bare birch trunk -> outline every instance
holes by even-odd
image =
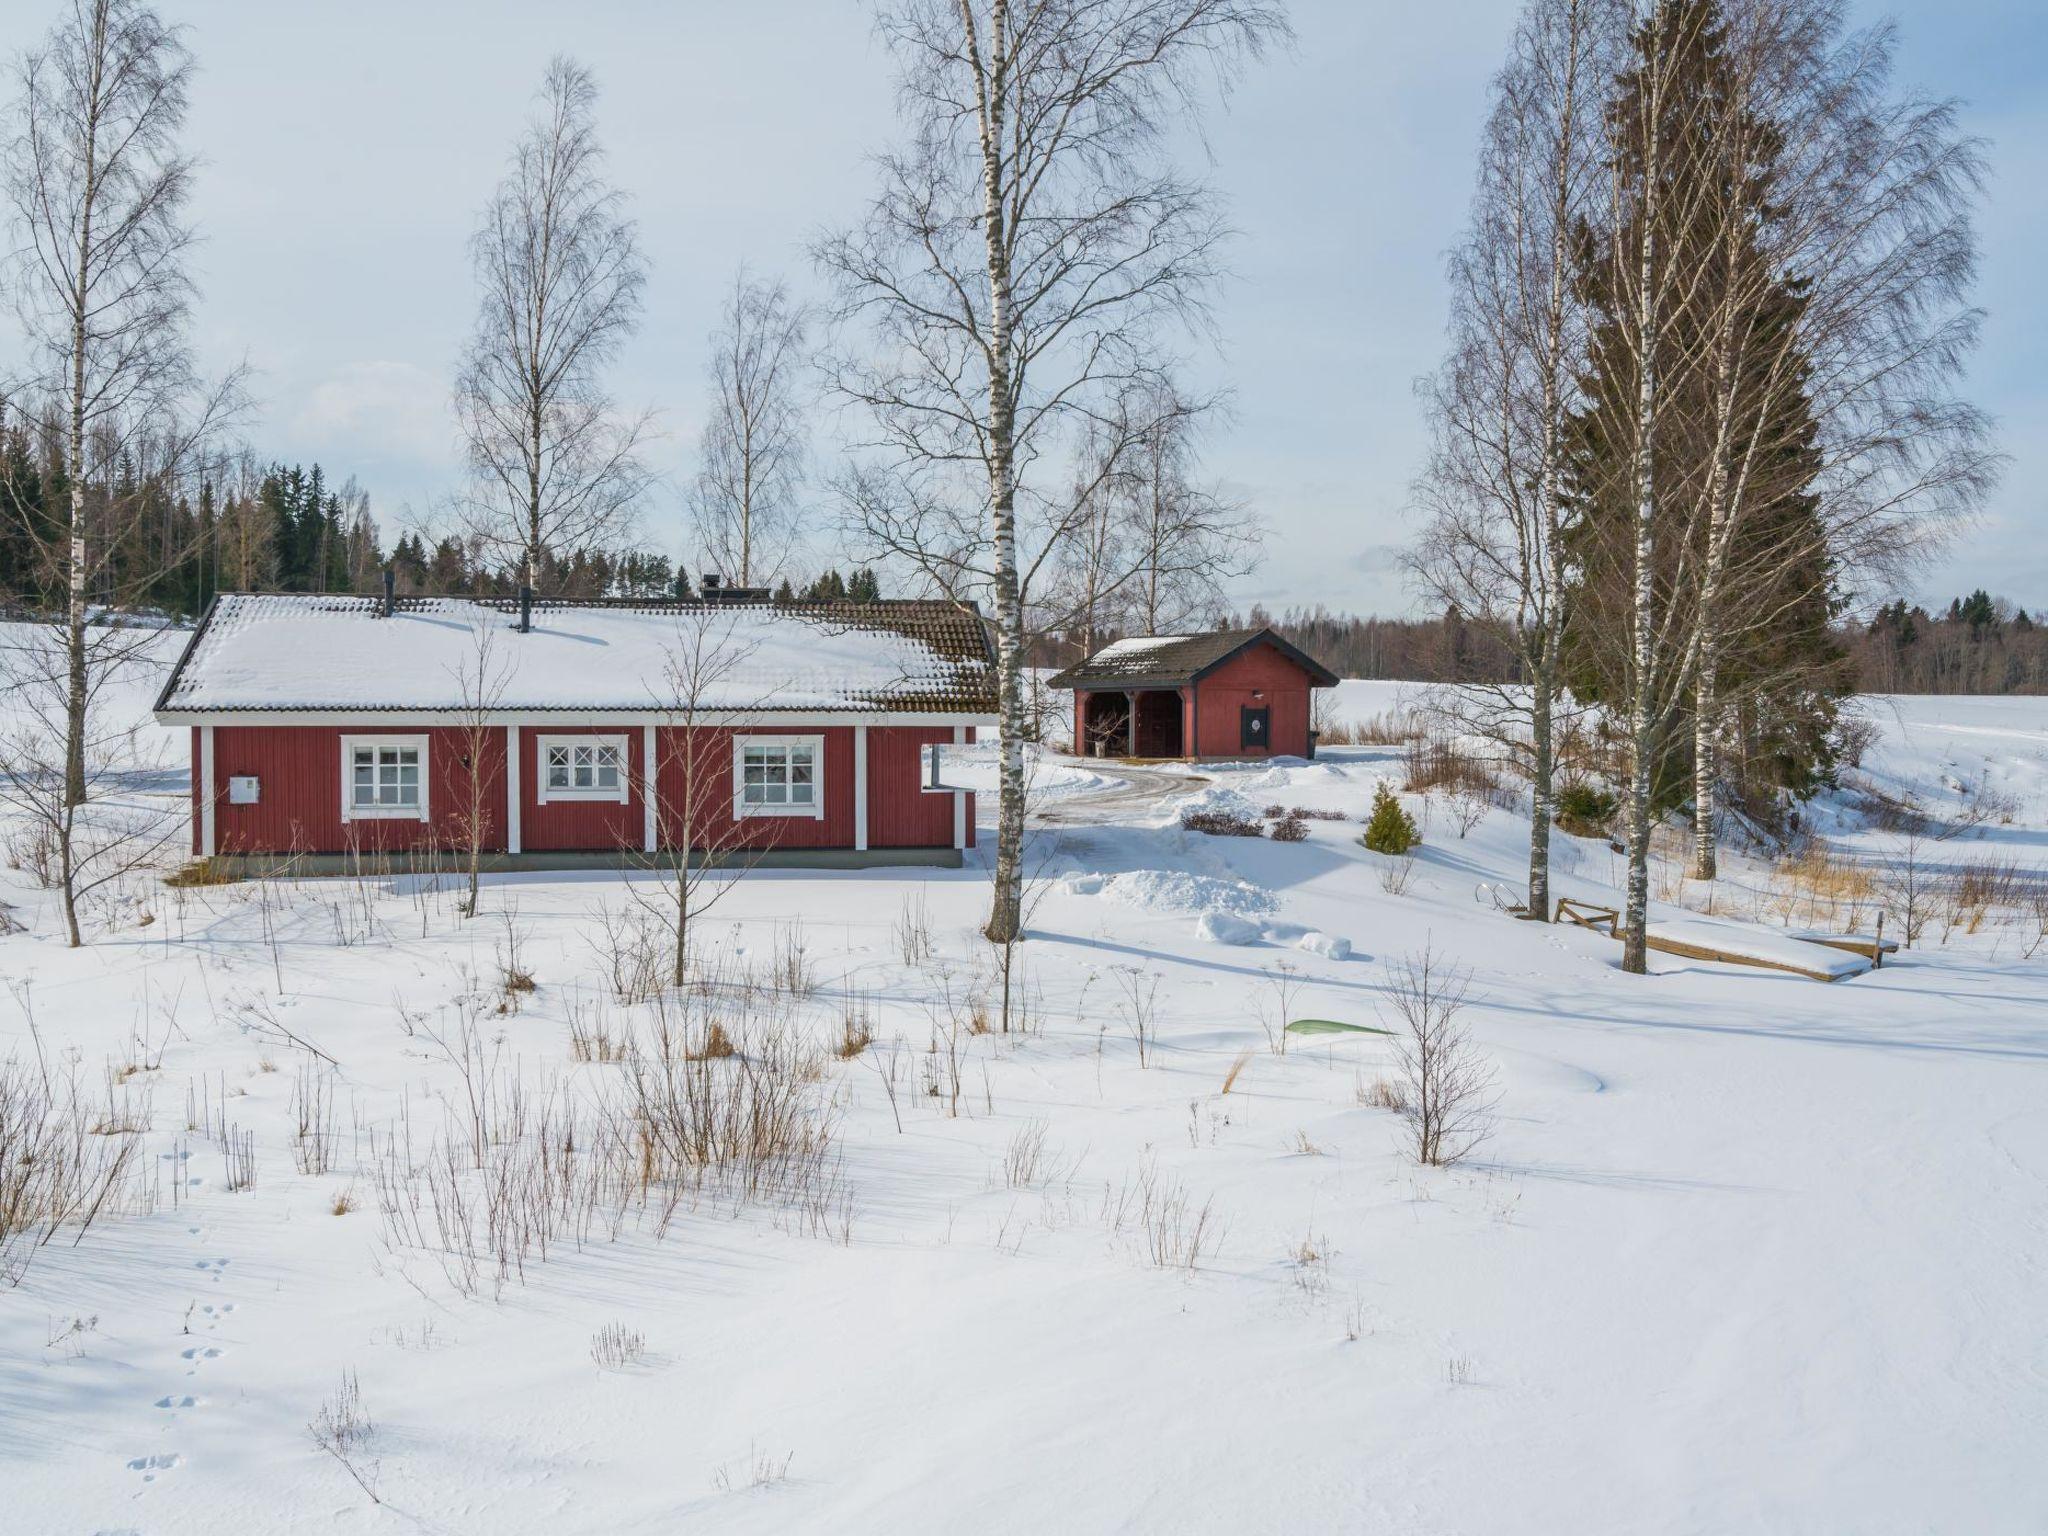
[[[1025,722],[1023,683],[1024,621],[1019,584],[1015,513],[1012,303],[1002,161],[1008,84],[1008,0],[994,0],[989,19],[990,53],[980,135],[983,166],[983,207],[990,301],[989,388],[989,479],[991,530],[995,558],[993,597],[996,613],[1001,750],[996,869],[986,936],[994,943],[1011,943],[1018,935],[1021,917],[1025,782],[1022,748]],[[972,35],[972,14],[962,9]]]
[[[1630,763],[1626,823],[1627,861],[1623,939],[1623,971],[1633,974],[1647,973],[1648,854],[1651,831],[1651,780],[1654,769],[1656,716],[1653,705],[1657,679],[1653,565],[1657,508],[1655,461],[1657,414],[1657,347],[1662,316],[1656,285],[1655,201],[1661,170],[1661,98],[1653,82],[1645,139],[1635,310],[1638,387],[1634,440],[1635,506],[1632,579],[1629,738]]]

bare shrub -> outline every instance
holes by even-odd
[[[905,966],[915,968],[930,965],[936,954],[931,917],[924,893],[920,888],[905,898],[900,909],[894,932],[899,956]]]
[[[1288,815],[1275,822],[1272,827],[1270,835],[1273,841],[1283,843],[1304,843],[1308,837],[1307,822],[1298,816]]]
[[[1138,1241],[1142,1254],[1156,1267],[1192,1271],[1215,1252],[1223,1236],[1210,1199],[1197,1206],[1183,1182],[1160,1174],[1155,1158],[1149,1155],[1141,1160],[1137,1172],[1113,1192],[1105,1192],[1105,1220],[1113,1239],[1130,1234]]]
[[[793,998],[808,999],[817,991],[817,982],[814,969],[809,958],[803,923],[799,918],[786,925],[779,925],[775,931],[771,969],[772,983]]]
[[[598,936],[588,941],[604,969],[607,982],[619,1002],[628,1005],[645,1001],[662,991],[670,982],[669,934],[659,918],[633,904],[616,907],[606,903],[597,909]]]
[[[308,1056],[303,1059],[295,1076],[292,1101],[294,1127],[293,1148],[295,1166],[302,1175],[325,1175],[331,1169],[335,1132],[332,1082],[333,1070]]]
[[[677,1195],[717,1194],[737,1202],[770,1200],[790,1212],[805,1231],[843,1231],[847,1207],[834,1153],[832,1113],[824,1087],[823,1054],[787,1014],[773,1012],[695,1028],[664,1016],[653,1048],[635,1054],[629,1079],[631,1119],[643,1140],[643,1185]],[[716,1031],[734,1047],[725,1057],[682,1048],[682,1041]]]
[[[1120,995],[1119,1010],[1127,1032],[1134,1041],[1141,1069],[1149,1066],[1156,1042],[1157,1022],[1157,996],[1161,979],[1155,974],[1131,968],[1119,968],[1113,972]]]
[[[315,1445],[339,1464],[373,1503],[382,1504],[377,1490],[378,1466],[364,1461],[376,1430],[363,1404],[356,1373],[352,1369],[343,1372],[336,1394],[323,1402],[307,1429]]]
[[[1457,784],[1445,793],[1444,799],[1461,840],[1467,837],[1493,806],[1498,790],[1494,788],[1479,790],[1465,784]]]
[[[1415,873],[1415,864],[1412,856],[1400,855],[1383,860],[1377,867],[1378,880],[1384,892],[1395,896],[1404,895],[1410,887]]]
[[[1440,735],[1409,742],[1406,756],[1406,780],[1403,787],[1409,792],[1420,793],[1436,790],[1464,790],[1483,797],[1496,787],[1496,778],[1488,763],[1464,749],[1455,738]]]
[[[1290,1038],[1287,1027],[1293,1021],[1299,992],[1305,984],[1297,967],[1284,959],[1265,969],[1266,990],[1255,1006],[1270,1052],[1285,1056]]]
[[[54,1084],[42,1072],[10,1059],[0,1063],[0,1287],[17,1285],[37,1250],[67,1228],[80,1239],[102,1216],[140,1207],[141,1144],[135,1130],[124,1123],[96,1133],[95,1126],[107,1124],[79,1090],[75,1075]]]
[[[1428,945],[1388,968],[1387,1008],[1391,1020],[1403,1028],[1395,1046],[1406,1116],[1413,1130],[1415,1157],[1427,1166],[1449,1166],[1465,1158],[1490,1135],[1497,1098],[1494,1069],[1472,1044],[1461,1017],[1469,992],[1469,975],[1445,964]]]
[[[644,1335],[619,1322],[604,1324],[593,1336],[590,1345],[590,1357],[601,1369],[621,1370],[642,1364],[646,1351]]]
[[[1259,820],[1220,810],[1190,810],[1182,813],[1179,824],[1183,830],[1213,836],[1246,837],[1256,838],[1265,835],[1265,827]]]
[[[1047,1140],[1047,1121],[1034,1119],[1019,1127],[1013,1134],[1006,1149],[1003,1166],[1005,1186],[1012,1189],[1032,1189],[1059,1182],[1071,1173],[1073,1164],[1063,1157]]]
[[[1895,921],[1904,947],[1909,949],[1921,939],[1934,907],[1938,884],[1936,872],[1929,867],[1924,857],[1923,834],[1917,825],[1908,823],[1879,862],[1879,886],[1887,915]]]
[[[624,1033],[614,1033],[600,1005],[572,1006],[570,1014],[570,1053],[573,1060],[586,1063],[615,1064],[625,1060],[629,1047],[629,1040]]]

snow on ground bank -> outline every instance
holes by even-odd
[[[600,911],[625,909],[617,876],[514,876],[489,883],[484,916],[465,924],[448,893],[332,882],[156,894],[150,916],[64,951],[44,892],[4,876],[29,932],[0,938],[0,1055],[35,1061],[24,1003],[57,1067],[70,1055],[95,1093],[110,1062],[146,1116],[159,1208],[47,1247],[0,1304],[0,1473],[9,1530],[178,1532],[348,1528],[494,1533],[1119,1530],[1213,1532],[2039,1531],[2048,1520],[2048,1335],[2037,1293],[2048,1228],[2048,953],[2027,960],[2013,928],[1958,935],[1837,985],[1656,955],[1650,978],[1622,977],[1608,939],[1513,922],[1472,900],[1476,883],[1516,879],[1524,827],[1496,811],[1466,835],[1411,797],[1428,837],[1405,892],[1388,891],[1353,822],[1312,821],[1304,844],[1195,836],[1155,808],[1034,838],[1038,895],[1017,982],[1043,1029],[1025,1038],[946,1033],[947,999],[992,995],[981,919],[987,871],[754,872],[706,919],[709,951],[764,978],[799,935],[816,982],[801,1027],[832,1040],[849,996],[872,1017],[876,1044],[823,1070],[848,1217],[820,1235],[773,1201],[687,1203],[659,1236],[642,1215],[559,1246],[492,1297],[459,1295],[435,1255],[389,1239],[375,1151],[406,1124],[423,1150],[466,1080],[438,1046],[479,998],[488,1049],[525,1081],[594,1100],[623,1082],[624,1065],[575,1058],[571,1029],[652,1034],[650,1013],[610,999]],[[1396,1116],[1360,1101],[1392,1056],[1378,1036],[1324,1036],[1273,1055],[1264,1026],[1282,1013],[1382,1023],[1389,964],[1429,943],[1471,973],[1470,1027],[1500,1076],[1495,1136],[1464,1169],[1415,1167]],[[1901,701],[1866,765],[1934,793],[1942,775],[1994,771],[2017,793],[2048,747],[2039,701]],[[1215,770],[1220,791],[1358,817],[1400,749],[1356,748],[1307,766]],[[292,1156],[302,1053],[280,1026],[336,1058],[335,1168],[304,1175]],[[378,1507],[305,1431],[346,1370],[361,1382]],[[1127,1214],[1146,1188],[1208,1213],[1216,1245],[1193,1270],[1160,1266]],[[2048,857],[2048,801],[2026,798],[2016,820],[1971,835]],[[204,1131],[222,1112],[254,1141],[256,1187],[230,1194],[223,1146]],[[1565,840],[1568,893],[1612,900],[1605,847]],[[1198,917],[1255,899],[1256,944],[1208,942]],[[591,1335],[614,1322],[645,1335],[640,1364],[600,1369]],[[494,1012],[510,943],[539,986]],[[1156,1040],[1141,1061],[1130,1010],[1153,978]],[[936,961],[905,961],[903,927],[928,912]],[[1363,715],[1389,709],[1395,685],[1345,685]],[[1311,933],[1349,940],[1348,961],[1297,947]],[[1015,1144],[1039,1134],[1040,1165],[1019,1175]]]

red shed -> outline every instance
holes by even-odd
[[[210,608],[157,700],[156,719],[192,729],[193,850],[241,873],[290,863],[310,872],[343,868],[366,851],[435,863],[456,860],[476,836],[493,868],[598,867],[685,845],[786,864],[960,863],[974,836],[972,795],[925,787],[923,748],[967,741],[997,720],[994,660],[979,617],[943,602],[541,601],[224,594]]]
[[[1336,685],[1337,675],[1267,628],[1119,640],[1052,678],[1049,685],[1074,691],[1074,738],[1077,753],[1144,758],[1221,758],[1313,755],[1312,689]]]

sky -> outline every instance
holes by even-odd
[[[822,297],[805,250],[818,231],[855,219],[874,185],[866,158],[894,134],[889,67],[859,0],[424,0],[285,5],[256,0],[157,0],[198,55],[188,143],[203,161],[191,211],[202,232],[196,342],[210,367],[245,359],[255,369],[248,441],[267,460],[314,463],[364,484],[387,536],[432,516],[462,475],[448,389],[475,308],[466,241],[552,53],[569,52],[595,70],[612,178],[629,193],[650,268],[644,321],[609,380],[621,404],[659,413],[652,459],[665,478],[642,519],[647,544],[684,554],[681,498],[702,420],[706,340],[740,264]],[[1459,234],[1488,81],[1504,52],[1515,0],[1294,0],[1297,44],[1258,67],[1207,125],[1207,151],[1190,157],[1224,194],[1240,238],[1191,374],[1234,393],[1235,417],[1207,442],[1206,467],[1259,510],[1270,531],[1263,565],[1230,592],[1234,602],[1386,613],[1411,611],[1396,563],[1425,441],[1414,385],[1437,362],[1443,331],[1442,255]],[[2025,0],[1847,0],[1857,23],[1893,14],[1903,28],[1902,81],[1962,101],[1967,129],[1988,139],[1995,176],[1981,218],[1986,335],[1967,388],[1995,417],[2011,466],[1981,519],[1910,594],[1936,602],[1979,584],[2031,607],[2048,603],[2048,394],[2038,346],[2048,319],[2041,253],[2048,243],[2048,9]],[[52,0],[0,0],[0,50],[13,54],[52,19]],[[822,467],[834,459],[832,425],[821,413],[816,448]]]

